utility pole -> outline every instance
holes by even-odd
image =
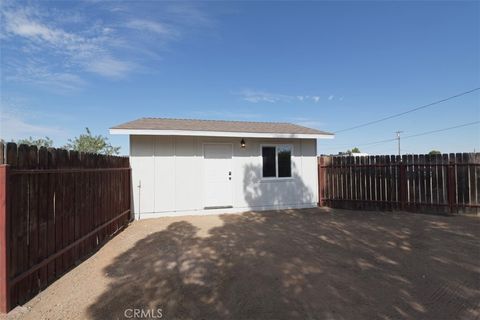
[[[400,134],[404,132],[402,131],[397,131],[395,132],[397,136],[398,148],[398,156],[401,157],[401,136]]]

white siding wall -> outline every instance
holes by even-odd
[[[246,139],[246,149],[241,149],[240,144],[241,138],[230,138],[171,136],[131,136],[130,140],[134,209],[137,219],[140,212],[142,218],[165,215],[199,214],[210,213],[204,210],[203,195],[204,184],[203,173],[203,143],[233,143],[233,168],[232,172],[233,194],[233,209],[227,210],[222,209],[216,212],[235,212],[253,209],[263,209],[316,206],[317,200],[317,176],[316,139],[260,139],[252,138]],[[266,180],[261,178],[262,170],[261,144],[293,144],[292,171],[293,178],[286,180]],[[141,181],[141,188],[137,187]]]
[[[175,174],[175,146],[173,137],[163,136],[149,136],[155,143],[155,147],[154,151],[155,155],[155,166],[153,174],[150,172],[152,169],[147,166],[138,169],[148,180],[148,175],[152,174],[155,178],[155,191],[153,196],[155,203],[155,210],[151,212],[158,210],[167,211],[174,211],[175,209]]]

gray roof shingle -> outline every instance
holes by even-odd
[[[267,122],[234,121],[212,120],[180,119],[158,118],[141,118],[136,120],[125,123],[113,127],[110,129],[167,130],[207,131],[216,132],[235,132],[260,133],[302,134],[323,135],[334,135],[331,133],[290,123]]]

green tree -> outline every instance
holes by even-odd
[[[437,150],[432,150],[427,154],[432,155],[437,155],[441,154],[441,152]]]
[[[18,144],[16,145],[24,144],[32,146],[37,146],[38,148],[42,147],[46,147],[48,148],[53,146],[53,140],[48,137],[43,138],[35,139],[30,136],[29,138],[19,139],[16,143]]]
[[[359,148],[357,147],[352,148],[354,149],[348,150],[345,152],[339,152],[339,155],[352,155],[354,153],[359,153],[361,152]]]
[[[86,134],[82,134],[72,140],[73,139],[69,139],[67,144],[63,148],[76,151],[90,153],[96,153],[108,155],[115,155],[119,154],[120,147],[113,146],[108,142],[108,138],[104,136],[100,135],[92,135],[91,131],[86,127]]]

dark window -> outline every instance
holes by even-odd
[[[278,177],[291,177],[291,147],[286,145],[282,145],[284,146],[277,146],[278,166]]]
[[[263,169],[263,177],[276,177],[276,162],[275,147],[262,147]]]

